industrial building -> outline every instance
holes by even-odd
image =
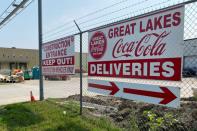
[[[0,70],[5,70],[10,69],[8,70],[19,69],[24,69],[22,70],[30,69],[34,66],[38,66],[39,64],[39,53],[37,49],[21,49],[13,47],[11,48],[0,48]],[[87,53],[83,53],[82,57],[83,59],[83,70],[87,71]],[[80,53],[76,52],[75,55],[75,66],[76,70],[79,70],[79,58]]]
[[[38,50],[34,49],[18,49],[14,47],[10,48],[0,48],[0,68],[1,70],[6,69],[31,69],[33,66],[38,65],[38,61],[39,55]]]
[[[0,70],[7,69],[11,69],[9,70],[16,69],[30,69],[34,66],[38,66],[39,64],[39,53],[37,49],[19,49],[14,47],[12,48],[0,48]],[[188,39],[190,40],[185,40],[183,46],[183,68],[193,68],[197,69],[197,39]],[[83,53],[82,56],[83,62],[83,70],[87,72],[88,64],[87,66],[87,61],[88,53]],[[79,67],[80,63],[79,62],[80,54],[81,53],[77,52],[75,54],[75,66],[76,72],[79,72]]]

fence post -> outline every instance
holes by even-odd
[[[78,25],[74,19],[74,22],[78,29],[80,33],[80,115],[82,115],[82,72],[83,74],[82,67],[82,33],[83,33]]]
[[[38,31],[39,37],[38,35],[39,39],[39,72],[40,70],[39,78],[40,76],[39,85],[40,89],[39,87],[40,93],[40,100],[44,100],[44,95],[43,86],[43,82],[42,67],[42,0],[38,0]]]

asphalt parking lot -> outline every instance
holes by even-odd
[[[30,91],[32,91],[36,99],[39,99],[39,81],[37,80],[27,80],[21,83],[12,83],[0,85],[0,105],[8,104],[18,102],[29,101],[30,99]],[[64,98],[70,96],[70,95],[79,94],[79,78],[74,78],[68,81],[44,81],[44,90],[45,98]]]
[[[31,100],[30,99],[30,91],[32,91],[34,96],[38,101],[39,97],[39,81],[37,80],[27,80],[21,83],[18,83],[0,84],[0,105],[8,104],[13,103],[27,101]],[[44,83],[44,90],[45,98],[65,98],[71,95],[79,94],[80,90],[80,79],[77,77],[73,77],[75,78],[71,78],[71,80],[63,81],[51,81],[45,80]],[[192,87],[193,88],[197,88],[197,79],[195,78],[184,78],[183,77],[182,82],[177,82],[149,80],[129,79],[106,78],[105,78],[95,78],[98,79],[103,80],[118,81],[136,83],[148,84],[161,85],[179,87],[181,88],[181,97],[189,97],[193,95]],[[87,77],[83,77],[83,95],[93,96],[97,94],[89,92],[87,90]]]

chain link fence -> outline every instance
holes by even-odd
[[[82,37],[82,71],[83,75],[82,80],[82,96],[83,114],[89,113],[97,117],[107,117],[111,121],[112,121],[119,127],[124,130],[135,131],[188,131],[193,131],[197,130],[197,3],[195,0],[191,1],[181,0],[183,1],[171,0],[163,0],[159,1],[155,0],[147,0],[133,1],[123,0],[111,5],[111,8],[117,9],[113,11],[107,11],[108,7],[104,8],[105,12],[95,16],[92,15],[103,11],[101,10],[91,13],[85,17],[81,17],[76,20],[79,26],[83,32]],[[183,50],[183,58],[182,81],[173,81],[155,80],[123,78],[103,77],[88,77],[88,30],[97,27],[108,24],[140,15],[172,6],[178,5],[184,3],[185,7],[184,24],[184,40],[182,44]],[[157,105],[156,105],[130,100],[128,100],[111,96],[106,96],[88,91],[88,80],[89,78],[93,79],[111,81],[115,81],[131,83],[148,84],[167,86],[180,87],[181,107],[176,109]],[[70,82],[67,82],[71,87],[67,93],[67,96],[72,99],[79,100],[80,96],[74,94],[79,94],[80,80],[80,36],[76,27],[72,21],[68,28],[62,29],[65,30],[69,30],[69,32],[62,32],[62,30],[57,31],[55,33],[48,35],[46,40],[49,41],[57,37],[61,37],[67,35],[75,35],[75,62],[76,74],[72,77]],[[174,47],[175,52],[176,54],[176,47]],[[118,6],[118,10],[116,6]]]
[[[54,40],[58,37],[62,37],[66,35],[75,35],[75,75],[69,76],[68,81],[44,81],[45,86],[44,90],[46,98],[52,97],[53,98],[62,98],[67,97],[73,100],[80,100],[80,79],[82,82],[82,97],[83,115],[88,113],[96,117],[105,117],[114,123],[123,130],[134,131],[197,131],[197,4],[196,0],[180,0],[182,1],[174,0],[141,0],[137,1],[119,0],[119,1],[110,6],[89,14],[87,16],[76,19],[77,23],[83,32],[82,37],[82,43],[80,43],[80,34],[73,21],[66,23],[67,27],[48,34],[44,39],[46,41]],[[154,80],[127,78],[101,77],[88,77],[88,31],[96,27],[98,27],[116,22],[154,11],[181,4],[183,2],[185,7],[184,24],[184,40],[182,44],[183,50],[183,58],[182,81],[174,81]],[[164,86],[180,87],[181,106],[177,109],[151,104],[109,96],[99,94],[88,91],[88,78],[109,81],[116,81],[120,82],[144,84]],[[82,48],[82,70],[80,70],[80,48]],[[80,78],[80,72],[82,72],[83,76],[81,80]],[[112,8],[115,10],[108,10],[108,8]],[[176,47],[174,47],[175,52],[176,54]],[[69,32],[64,32],[65,29]],[[33,91],[38,93],[38,90]],[[67,91],[64,93],[61,91]]]
[[[88,68],[87,64],[88,50],[88,33],[83,33],[83,44],[82,42],[83,50],[83,87],[83,111],[90,110],[92,115],[109,118],[110,120],[114,122],[123,129],[132,131],[135,130],[145,131],[152,130],[167,130],[165,131],[174,130],[180,131],[191,130],[197,130],[197,111],[196,109],[197,105],[195,93],[197,89],[197,38],[197,2],[193,2],[185,5],[184,32],[184,41],[182,45],[184,49],[183,65],[182,76],[182,81],[175,82],[169,81],[150,80],[142,79],[135,79],[100,77],[93,77],[92,79],[104,80],[111,81],[118,81],[132,83],[148,84],[179,87],[181,88],[181,107],[177,109],[168,108],[151,104],[118,98],[111,96],[105,96],[100,94],[94,93],[88,91],[88,74],[87,76]],[[159,9],[157,5],[161,6],[162,2],[160,4],[156,4],[146,8],[143,10],[135,11],[129,15],[125,17],[118,17],[118,21],[119,20],[132,16],[141,14],[138,12],[145,13]],[[76,36],[76,44],[77,44],[76,48],[79,48],[79,36]],[[107,22],[116,22],[110,20]],[[169,3],[164,1],[163,4]]]

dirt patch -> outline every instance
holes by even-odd
[[[108,117],[118,125],[123,128],[127,130],[129,130],[133,129],[143,131],[150,130],[175,131],[173,130],[185,131],[189,130],[193,131],[197,130],[197,103],[196,99],[192,98],[186,99],[182,99],[181,103],[181,107],[178,109],[164,107],[151,104],[141,103],[143,102],[137,102],[120,98],[117,98],[109,96],[108,97],[104,96],[99,96],[93,97],[83,96],[83,105],[88,105],[88,107],[92,107],[89,112],[96,116],[106,116]],[[76,95],[66,98],[66,100],[72,100],[79,101],[79,95]]]

